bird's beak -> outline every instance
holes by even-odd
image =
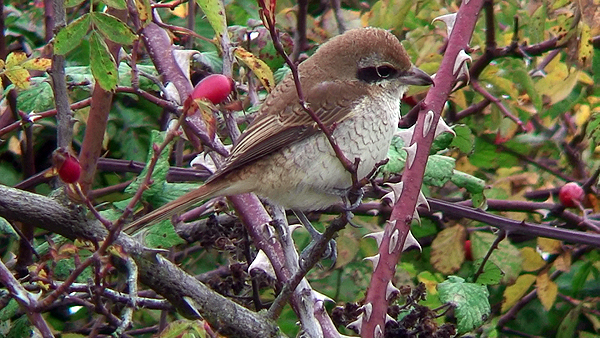
[[[400,76],[400,80],[403,84],[410,85],[424,86],[431,85],[434,83],[431,77],[426,73],[420,69],[414,66],[413,65],[410,69],[405,72]]]

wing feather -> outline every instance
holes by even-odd
[[[309,114],[304,111],[299,103],[295,86],[292,77],[288,76],[275,89],[263,104],[255,119],[244,132],[220,171],[214,175],[213,179],[276,151],[287,145],[300,141],[319,132],[319,128]],[[336,81],[329,81],[313,85],[309,79],[302,80],[306,101],[323,123],[329,127],[336,123],[340,123],[351,116],[354,103],[368,93],[365,85],[357,81],[352,83]],[[337,100],[332,99],[331,93],[342,93],[335,96]]]

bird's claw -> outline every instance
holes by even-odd
[[[343,199],[344,203],[344,209],[347,211],[351,211],[355,209],[361,204],[363,196],[364,196],[364,191],[361,187],[358,191],[351,189],[350,189],[346,191],[346,195]],[[351,202],[350,195],[356,195],[356,199],[352,204]]]

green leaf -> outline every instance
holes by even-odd
[[[576,337],[575,333],[579,322],[578,318],[581,312],[582,305],[580,304],[569,311],[562,321],[557,331],[556,338],[567,338]]]
[[[5,322],[9,320],[17,314],[19,310],[19,305],[16,300],[13,298],[8,301],[8,303],[1,309],[0,310],[0,322]],[[4,292],[1,292],[2,296],[5,296]]]
[[[196,2],[200,7],[206,16],[206,18],[214,30],[216,34],[219,41],[221,40],[222,36],[226,31],[227,25],[226,14],[222,0],[196,0]]]
[[[484,180],[478,178],[469,174],[457,170],[453,170],[453,174],[451,178],[452,182],[459,187],[464,188],[472,194],[481,194],[484,190],[486,185]]]
[[[592,65],[592,71],[594,83],[596,84],[600,83],[600,48],[594,48],[593,50]]]
[[[429,185],[440,187],[444,185],[448,181],[451,179],[454,173],[455,159],[450,157],[439,155],[431,155],[428,160],[425,171],[423,180],[424,184]]]
[[[596,146],[600,144],[600,113],[593,113],[590,118],[587,125],[586,132],[587,136],[592,140],[594,144],[593,143],[592,149],[596,147]]]
[[[496,146],[492,144],[480,137],[476,137],[475,142],[474,150],[469,159],[470,163],[480,169],[496,169],[499,167],[512,167],[518,164],[518,159],[513,155],[505,151],[501,152],[498,151]]]
[[[105,91],[110,91],[116,88],[118,78],[118,73],[115,61],[106,44],[100,35],[95,30],[90,37],[90,67],[95,79]]]
[[[92,21],[95,26],[100,32],[104,37],[118,44],[125,45],[131,45],[136,38],[136,36],[131,30],[128,26],[119,19],[111,15],[104,13],[96,12],[92,12]]]
[[[520,251],[506,239],[503,239],[498,245],[498,249],[494,250],[489,260],[498,266],[505,274],[502,281],[504,283],[511,283],[515,281],[521,271],[522,260]],[[470,234],[472,254],[475,259],[481,259],[486,255],[489,249],[496,238],[496,235],[489,233],[485,233],[481,231],[476,231]]]
[[[112,8],[123,10],[128,8],[127,7],[126,0],[101,0],[103,3]]]
[[[491,311],[491,308],[488,299],[489,293],[486,286],[473,283],[466,283],[464,279],[456,276],[449,276],[447,280],[437,286],[439,293],[440,300],[445,303],[450,303],[455,309],[455,313],[458,323],[458,333],[464,333],[470,331],[482,325],[487,319]]]
[[[167,249],[180,244],[184,244],[185,242],[175,231],[173,226],[170,220],[165,220],[141,230],[136,235],[136,237],[142,238],[143,242],[146,247]]]
[[[57,54],[63,55],[67,53],[72,50],[79,45],[81,41],[87,33],[89,29],[90,23],[90,14],[86,14],[71,23],[63,28],[59,31],[54,39],[54,53]]]
[[[474,137],[472,133],[470,128],[466,125],[460,124],[461,125],[456,125],[452,127],[456,134],[451,143],[449,147],[456,147],[462,152],[468,154],[472,152],[474,144]]]
[[[454,138],[454,135],[450,133],[446,132],[445,132],[436,137],[433,142],[429,152],[431,154],[435,154],[442,150],[444,150],[448,148],[452,142]]]
[[[498,265],[488,260],[484,268],[483,273],[480,274],[475,282],[479,284],[490,285],[494,285],[499,284],[502,279],[504,274]],[[473,274],[478,270],[480,266],[484,259],[478,259],[473,265]]]
[[[26,90],[20,92],[17,101],[19,110],[27,112],[42,112],[54,108],[54,100],[53,91],[51,86],[48,82],[44,81],[36,85],[32,86]]]
[[[0,234],[4,236],[8,235],[8,237],[16,238],[20,238],[18,234],[11,225],[5,218],[1,217],[0,218]]]

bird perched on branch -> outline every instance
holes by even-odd
[[[346,196],[352,184],[351,176],[337,157],[326,136],[307,112],[301,106],[293,78],[290,73],[268,96],[253,121],[242,134],[223,165],[205,184],[131,223],[128,228],[138,228],[148,223],[163,220],[209,198],[252,192],[288,209],[304,211],[323,209],[337,203]],[[297,67],[305,102],[331,131],[335,142],[349,161],[360,158],[357,173],[359,180],[370,173],[376,164],[385,159],[400,116],[400,101],[409,85],[429,85],[434,83],[428,74],[413,66],[404,48],[395,36],[385,30],[374,28],[362,28],[348,31],[327,41],[310,57]]]

